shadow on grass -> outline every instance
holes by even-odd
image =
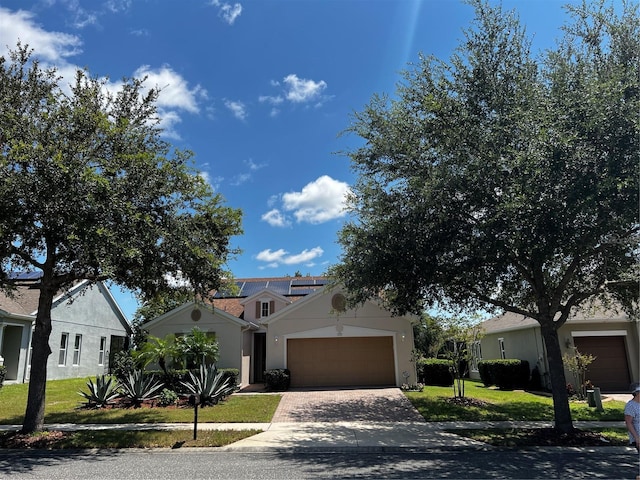
[[[512,402],[499,404],[487,403],[482,407],[474,406],[465,406],[447,402],[447,398],[442,397],[434,398],[414,396],[409,399],[427,421],[494,421],[517,420],[553,420],[553,406],[541,403],[529,402]]]

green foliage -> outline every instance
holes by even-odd
[[[484,386],[495,385],[502,390],[511,390],[515,388],[524,388],[528,385],[530,377],[529,363],[525,360],[513,359],[498,359],[494,360],[484,360],[479,363],[479,372]]]
[[[188,369],[196,368],[202,365],[214,364],[218,358],[218,344],[214,337],[212,337],[195,326],[187,335],[180,336],[176,340],[177,357],[186,363]]]
[[[214,365],[200,365],[198,375],[190,372],[188,380],[184,381],[183,384],[191,394],[200,396],[200,405],[204,406],[211,405],[215,405],[221,400],[232,394],[236,388],[231,383],[228,377],[224,372],[218,371]]]
[[[159,391],[163,386],[162,382],[157,381],[155,376],[146,376],[142,370],[136,370],[119,382],[122,396],[128,399],[135,407],[139,407],[144,401],[153,399],[159,396]]]
[[[172,390],[164,388],[161,392],[158,398],[158,402],[160,406],[165,406],[174,405],[178,402],[179,398],[178,394]]]
[[[453,378],[450,369],[450,361],[443,359],[434,359],[432,358],[421,361],[422,365],[423,375],[422,381],[427,385],[442,386],[451,386],[453,383]]]
[[[269,369],[271,370],[266,370],[264,375],[265,381],[265,386],[268,391],[285,391],[289,388],[291,380],[291,372],[287,369]]]
[[[638,187],[637,154],[640,149],[640,19],[637,2],[625,2],[615,10],[598,1],[568,7],[570,18],[558,45],[534,57],[530,51],[530,40],[515,14],[481,0],[471,0],[476,16],[458,48],[448,61],[426,56],[404,73],[395,95],[374,95],[363,111],[355,113],[347,132],[361,137],[360,146],[347,153],[358,176],[348,203],[353,220],[345,224],[338,237],[343,249],[341,263],[329,272],[348,289],[350,304],[363,303],[374,291],[394,313],[420,312],[433,305],[468,312],[480,309],[506,310],[538,320],[549,358],[550,379],[557,410],[556,427],[566,432],[572,428],[557,328],[565,323],[572,309],[595,297],[604,298],[609,292],[629,310],[637,297],[637,280],[626,288],[608,292],[607,280],[637,279]]]
[[[236,387],[236,388],[240,386],[239,377],[240,372],[239,369],[231,368],[222,368],[218,370],[223,373],[225,379],[229,379],[230,385]]]
[[[77,393],[82,396],[86,399],[86,406],[93,408],[103,408],[109,405],[112,401],[120,396],[118,389],[118,381],[113,377],[109,375],[100,375],[96,377],[95,385],[91,379],[88,380],[86,385],[89,390],[88,392],[82,391]]]
[[[0,388],[2,388],[6,374],[6,368],[4,365],[0,365]]]
[[[121,380],[125,378],[134,371],[137,367],[136,362],[133,357],[131,351],[127,350],[125,351],[121,351],[114,354],[112,363],[110,366],[111,373],[119,380]]]
[[[590,365],[596,358],[595,356],[581,353],[576,347],[573,347],[573,352],[563,354],[563,362],[565,366],[573,375],[579,388],[579,396],[582,400],[586,398],[587,383],[586,374]]]
[[[175,335],[169,334],[163,338],[159,338],[154,336],[149,335],[144,343],[140,346],[139,350],[133,351],[133,355],[135,360],[144,367],[156,362],[167,376],[169,372],[168,362],[173,362],[180,356],[181,352],[176,342]]]
[[[222,279],[230,276],[225,267],[227,260],[239,251],[230,246],[231,237],[241,234],[241,212],[223,205],[222,197],[215,193],[194,167],[191,152],[177,150],[163,140],[156,106],[159,90],[147,90],[140,79],[125,80],[117,91],[106,87],[107,80],[93,77],[85,70],[79,70],[68,92],[55,69],[43,69],[28,47],[18,44],[15,50],[0,58],[0,229],[0,287],[8,287],[16,283],[8,273],[14,271],[41,272],[40,299],[34,333],[30,389],[23,430],[30,433],[43,427],[47,358],[49,353],[50,307],[55,293],[81,280],[97,281],[108,280],[138,292],[145,298],[176,289],[173,279],[180,274],[193,294],[205,297],[223,284]]]
[[[432,357],[436,357],[443,342],[442,338],[444,333],[443,328],[438,318],[423,312],[419,322],[416,322],[413,326],[414,341],[415,349],[419,352],[421,356],[427,358]]]

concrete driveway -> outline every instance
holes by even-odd
[[[423,418],[413,406],[399,388],[343,388],[339,389],[294,389],[284,392],[271,423],[296,422],[315,422],[328,423],[351,422],[425,422]]]

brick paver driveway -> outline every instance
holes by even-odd
[[[343,389],[294,389],[284,392],[280,403],[271,422],[409,422],[413,421],[424,422],[423,418],[412,405],[399,388],[347,388]]]

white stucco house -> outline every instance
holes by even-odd
[[[47,360],[47,380],[83,377],[107,373],[109,368],[109,359],[118,351],[125,349],[128,344],[131,333],[131,328],[126,318],[107,287],[101,282],[94,284],[84,281],[77,284],[66,292],[61,292],[54,300],[51,312],[52,322],[52,330],[49,342],[52,353]],[[5,382],[27,383],[30,375],[31,340],[32,332],[38,307],[39,289],[27,287],[19,287],[12,297],[0,291],[0,359],[6,368]]]
[[[210,334],[214,334],[219,344],[219,368],[238,368],[242,385],[264,382],[264,370],[287,367],[291,372],[291,386],[296,387],[337,386],[382,386],[416,382],[415,366],[411,358],[413,346],[412,316],[394,317],[374,301],[368,302],[356,309],[346,309],[343,293],[337,288],[329,288],[327,279],[322,277],[279,277],[281,278],[236,279],[238,290],[232,297],[218,292],[212,303],[187,303],[145,324],[144,328],[152,335],[161,338],[169,334],[186,334],[195,326]]]

